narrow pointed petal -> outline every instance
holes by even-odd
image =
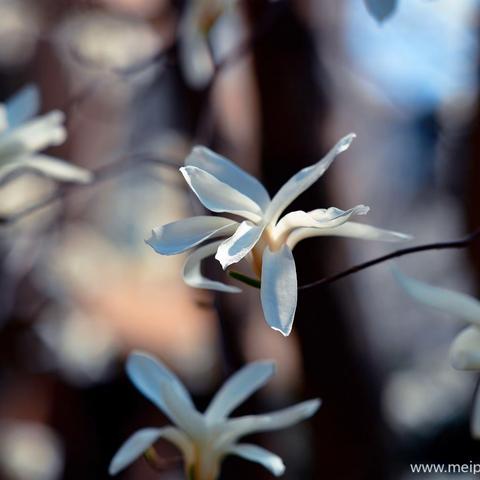
[[[291,204],[298,196],[306,190],[322,176],[331,164],[338,154],[348,149],[356,134],[349,134],[340,140],[330,151],[324,158],[317,163],[309,167],[303,169],[288,180],[273,198],[266,212],[265,217],[268,222],[275,223],[287,206]]]
[[[31,171],[60,182],[83,183],[90,183],[93,179],[93,174],[85,169],[64,161],[57,158],[37,154],[23,157],[17,159],[0,166],[0,180],[15,171]]]
[[[190,409],[194,410],[195,408],[188,392],[180,381],[173,372],[151,355],[139,351],[135,351],[129,355],[126,366],[126,370],[129,377],[132,382],[138,390],[159,408],[174,422],[174,415],[170,410],[162,394],[162,385],[165,384],[169,389],[173,391],[175,396],[182,399],[182,403],[188,405]]]
[[[293,249],[297,243],[307,238],[326,236],[335,236],[359,239],[392,242],[406,241],[413,238],[409,235],[394,231],[386,230],[368,225],[348,221],[338,226],[330,228],[300,228],[292,231],[287,240],[287,244]]]
[[[393,272],[396,279],[406,292],[412,297],[419,302],[447,313],[480,326],[480,302],[469,295],[433,286],[415,279],[408,277],[395,268]]]
[[[12,97],[7,100],[5,107],[7,112],[8,126],[10,128],[17,127],[38,114],[40,107],[40,94],[37,86],[31,84],[23,88]]]
[[[209,279],[203,276],[201,272],[201,262],[207,258],[214,255],[223,241],[217,241],[201,247],[197,249],[188,256],[183,268],[183,278],[186,284],[194,288],[206,289],[231,293],[237,293],[242,292],[240,288]]]
[[[183,395],[178,395],[178,392],[167,383],[163,381],[160,385],[160,393],[168,410],[171,420],[193,440],[197,440],[201,441],[205,438],[206,432],[206,423],[201,414],[193,407],[189,398],[187,398]]]
[[[237,444],[228,449],[227,453],[232,454],[261,465],[272,473],[276,477],[283,475],[285,471],[285,465],[280,457],[267,450],[255,445],[249,444]]]
[[[263,256],[262,263],[261,292],[261,301],[266,321],[271,328],[280,332],[287,337],[290,333],[292,328],[297,302],[297,282],[296,269],[293,255],[289,247],[285,245],[280,249],[273,252],[266,246]]]
[[[224,270],[229,266],[242,260],[252,249],[258,241],[262,234],[264,229],[264,226],[257,226],[247,221],[243,221],[234,234],[220,245],[215,256],[222,266]]]
[[[221,181],[229,185],[243,194],[256,202],[262,209],[266,209],[270,201],[269,194],[261,183],[255,178],[224,157],[203,146],[195,146],[186,160],[184,165],[197,167],[209,173]]]
[[[471,416],[470,424],[470,428],[472,437],[476,440],[480,440],[480,388],[477,387],[473,404],[473,408]]]
[[[157,441],[161,438],[168,440],[180,449],[185,457],[186,461],[190,460],[193,456],[193,445],[186,435],[179,430],[173,427],[167,427],[163,428],[146,428],[138,431],[131,436],[121,447],[115,455],[110,463],[109,470],[109,475],[115,475],[127,467],[142,455]]]
[[[320,399],[313,399],[295,405],[269,414],[245,416],[236,418],[229,420],[225,426],[225,430],[219,439],[219,444],[231,442],[243,436],[255,433],[276,430],[286,428],[302,421],[314,415],[321,405]]]
[[[207,421],[216,422],[223,420],[234,410],[249,397],[266,383],[275,372],[275,364],[270,361],[258,361],[249,364],[231,376],[216,394],[205,413]]]
[[[274,229],[276,239],[285,237],[294,230],[298,228],[334,228],[347,222],[353,215],[364,215],[368,213],[369,207],[362,205],[358,205],[346,211],[333,207],[326,209],[320,209],[309,212],[300,211],[296,211],[289,213],[280,219]]]
[[[145,242],[149,245],[158,253],[164,255],[173,255],[181,253],[209,239],[221,236],[232,235],[235,231],[238,223],[226,218],[210,216],[197,216],[158,227],[152,230],[152,236]]]
[[[33,153],[44,149],[48,147],[62,144],[66,138],[66,130],[63,125],[64,119],[64,114],[59,111],[53,111],[49,113],[29,121],[12,130],[8,130],[2,134],[0,148],[0,155],[5,156],[29,152]]]
[[[214,212],[227,212],[241,216],[254,222],[260,221],[262,212],[258,204],[251,199],[207,172],[196,167],[190,166],[179,168],[188,184],[203,205],[208,209]]]
[[[450,357],[453,367],[460,370],[480,370],[480,328],[476,326],[470,326],[462,331],[455,339],[450,349]]]

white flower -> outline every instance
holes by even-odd
[[[466,294],[433,286],[406,276],[394,268],[393,273],[398,282],[409,295],[419,302],[462,319],[470,324],[455,337],[450,349],[450,359],[453,367],[460,370],[480,370],[480,301]],[[471,426],[472,433],[475,438],[480,439],[480,390],[475,403]]]
[[[159,439],[166,439],[179,448],[184,457],[187,478],[198,480],[215,480],[219,474],[221,461],[227,455],[232,454],[260,464],[277,476],[282,475],[285,469],[283,462],[278,456],[256,445],[237,443],[240,437],[257,432],[276,430],[290,426],[313,415],[320,406],[320,400],[310,400],[282,410],[267,414],[228,418],[229,414],[258,389],[264,385],[274,372],[274,363],[266,361],[255,362],[248,365],[232,376],[217,393],[203,414],[197,411],[188,392],[178,378],[161,363],[145,353],[135,352],[129,355],[127,363],[127,372],[131,380],[140,391],[157,406],[177,425],[160,428],[145,428],[134,433],[123,445],[113,458],[109,470],[111,475],[116,474],[134,461],[145,452]]]
[[[58,159],[42,154],[36,153],[49,147],[62,144],[66,138],[66,130],[63,124],[65,115],[59,111],[53,111],[33,119],[39,108],[39,93],[37,88],[33,86],[27,86],[4,104],[0,104],[0,182],[4,181],[8,176],[19,171],[30,170],[43,174],[56,180],[85,183],[91,180],[92,174],[88,171]]]
[[[148,242],[158,253],[165,255],[177,254],[210,240],[216,240],[199,248],[189,256],[184,267],[184,281],[191,286],[229,292],[239,292],[238,288],[209,280],[201,276],[200,263],[202,259],[214,255],[224,269],[246,257],[255,273],[261,280],[261,301],[266,320],[270,327],[286,336],[291,332],[297,301],[297,284],[296,271],[292,250],[298,242],[306,238],[329,235],[378,240],[395,241],[409,239],[407,235],[349,221],[352,216],[366,214],[369,209],[361,204],[346,211],[335,208],[319,209],[308,212],[300,211],[291,212],[280,218],[285,209],[302,193],[321,177],[338,154],[346,150],[356,135],[350,134],[339,141],[331,151],[319,162],[298,172],[282,187],[272,199],[260,182],[226,159],[203,147],[195,147],[186,161],[186,166],[180,169],[186,181],[205,207],[214,212],[225,212],[245,218],[241,223],[219,216],[198,216],[156,228]],[[218,239],[226,236],[226,240]]]

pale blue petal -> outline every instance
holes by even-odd
[[[12,97],[8,99],[5,105],[7,114],[8,128],[14,128],[22,124],[33,117],[38,114],[40,107],[40,94],[37,86],[31,84],[23,88]]]
[[[185,165],[190,166],[194,166],[206,171],[221,181],[229,185],[248,197],[254,200],[262,209],[266,209],[270,201],[269,194],[261,183],[255,178],[224,157],[203,146],[196,146],[192,151],[185,161]]]
[[[281,249],[273,252],[266,246],[262,260],[261,295],[261,299],[263,310],[267,324],[273,329],[281,332],[284,336],[288,336],[291,332],[297,303],[297,279],[295,263],[292,252],[288,246],[284,245]]]
[[[207,420],[211,422],[215,422],[223,420],[227,416],[257,390],[265,384],[275,372],[275,364],[270,361],[257,361],[247,365],[230,377],[216,394],[205,413]]]

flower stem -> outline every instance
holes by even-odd
[[[235,271],[229,271],[228,273],[230,277],[231,277],[246,284],[255,288],[260,289],[261,287],[261,281],[245,275]]]

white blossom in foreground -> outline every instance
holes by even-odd
[[[183,454],[187,478],[193,480],[214,480],[218,478],[222,459],[227,455],[235,455],[260,464],[276,476],[282,475],[285,469],[283,462],[278,456],[256,445],[245,443],[238,443],[239,438],[253,433],[281,429],[297,423],[313,415],[321,405],[318,399],[307,401],[282,410],[266,414],[228,418],[229,414],[258,389],[264,385],[274,372],[274,363],[266,361],[253,362],[234,374],[217,393],[203,414],[197,411],[188,392],[176,376],[161,363],[154,358],[142,352],[133,352],[129,357],[127,364],[127,372],[134,385],[166,415],[176,426],[142,429],[133,434],[123,445],[113,458],[109,470],[110,474],[114,475],[129,465],[145,452],[159,439],[164,439],[174,444]]]
[[[242,222],[218,216],[199,216],[155,228],[148,242],[156,252],[165,255],[177,254],[211,240],[216,240],[200,247],[187,258],[183,274],[185,282],[192,287],[238,293],[238,288],[209,280],[200,275],[200,261],[213,254],[225,269],[245,258],[249,261],[256,276],[261,279],[261,300],[265,318],[270,327],[286,336],[290,334],[297,303],[297,284],[296,269],[292,251],[298,242],[306,238],[330,235],[374,240],[395,241],[409,239],[409,236],[350,221],[353,216],[366,214],[369,208],[361,204],[345,211],[336,208],[318,209],[307,212],[297,211],[281,216],[285,209],[302,193],[321,177],[338,154],[346,150],[356,135],[350,134],[339,141],[325,157],[317,163],[300,171],[287,181],[272,199],[260,182],[226,159],[204,147],[195,147],[180,170],[190,187],[205,207],[213,212],[226,212],[244,218]]]
[[[0,182],[4,181],[8,176],[20,171],[30,170],[60,181],[86,183],[92,179],[92,174],[86,170],[73,165],[61,160],[38,152],[52,146],[62,145],[66,138],[66,130],[63,124],[65,115],[59,111],[52,111],[39,117],[35,117],[39,109],[39,93],[37,88],[33,86],[27,86],[4,104],[0,104]]]
[[[460,370],[469,370],[480,371],[480,301],[466,294],[430,285],[409,277],[394,269],[394,276],[405,291],[413,298],[423,304],[459,318],[469,323],[469,326],[462,330],[455,338],[450,349],[450,359],[453,367]],[[475,402],[471,425],[472,434],[475,438],[480,439],[480,389]]]

